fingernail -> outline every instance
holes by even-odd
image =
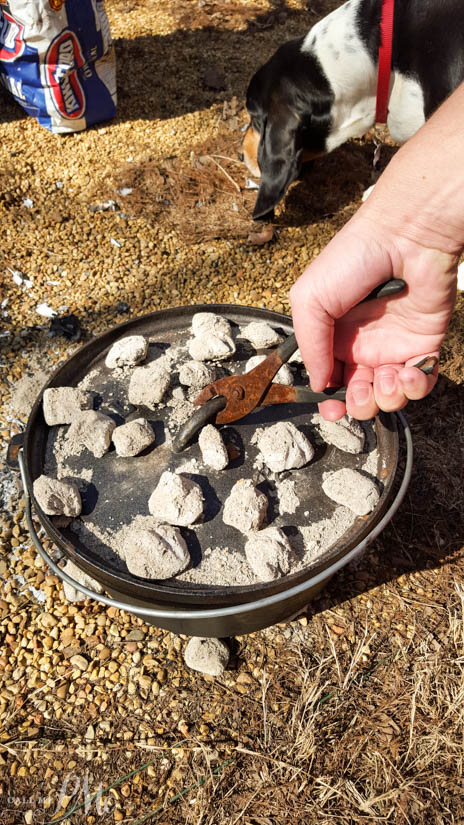
[[[392,394],[394,391],[396,382],[394,376],[390,375],[383,375],[380,380],[380,387],[383,394],[388,395]]]
[[[369,387],[357,386],[353,386],[352,391],[355,403],[358,405],[363,405],[367,403],[370,396],[370,392]]]

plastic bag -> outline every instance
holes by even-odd
[[[82,130],[93,124],[112,118],[116,112],[116,64],[108,20],[102,0],[8,0],[0,6],[0,79],[26,111],[52,132],[62,133]]]

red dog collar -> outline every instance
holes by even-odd
[[[378,73],[377,86],[376,109],[376,123],[386,123],[387,119],[391,66],[394,12],[394,0],[383,0],[380,27],[380,43],[378,59]]]

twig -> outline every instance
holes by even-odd
[[[304,769],[302,768],[291,764],[275,758],[271,756],[254,751],[236,745],[235,751],[248,755],[261,758],[273,763],[280,767],[284,767],[290,769],[299,773]]]
[[[242,166],[243,165],[243,161],[242,161],[225,156],[217,154],[213,154],[209,157],[223,159]]]
[[[229,174],[213,156],[209,155],[205,156],[207,157],[213,161],[233,185],[239,193],[241,192],[240,187]]]
[[[242,817],[246,810],[257,795],[260,791],[261,789],[259,786],[256,790],[250,797],[240,813],[238,815],[233,821],[230,825],[236,825],[236,824]]]

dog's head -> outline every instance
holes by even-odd
[[[252,175],[261,177],[253,215],[253,219],[264,219],[281,199],[289,186],[298,177],[303,161],[324,154],[331,121],[330,112],[334,95],[317,59],[312,53],[301,51],[303,39],[284,44],[254,75],[248,87],[246,105],[251,118],[242,145],[243,158]]]

